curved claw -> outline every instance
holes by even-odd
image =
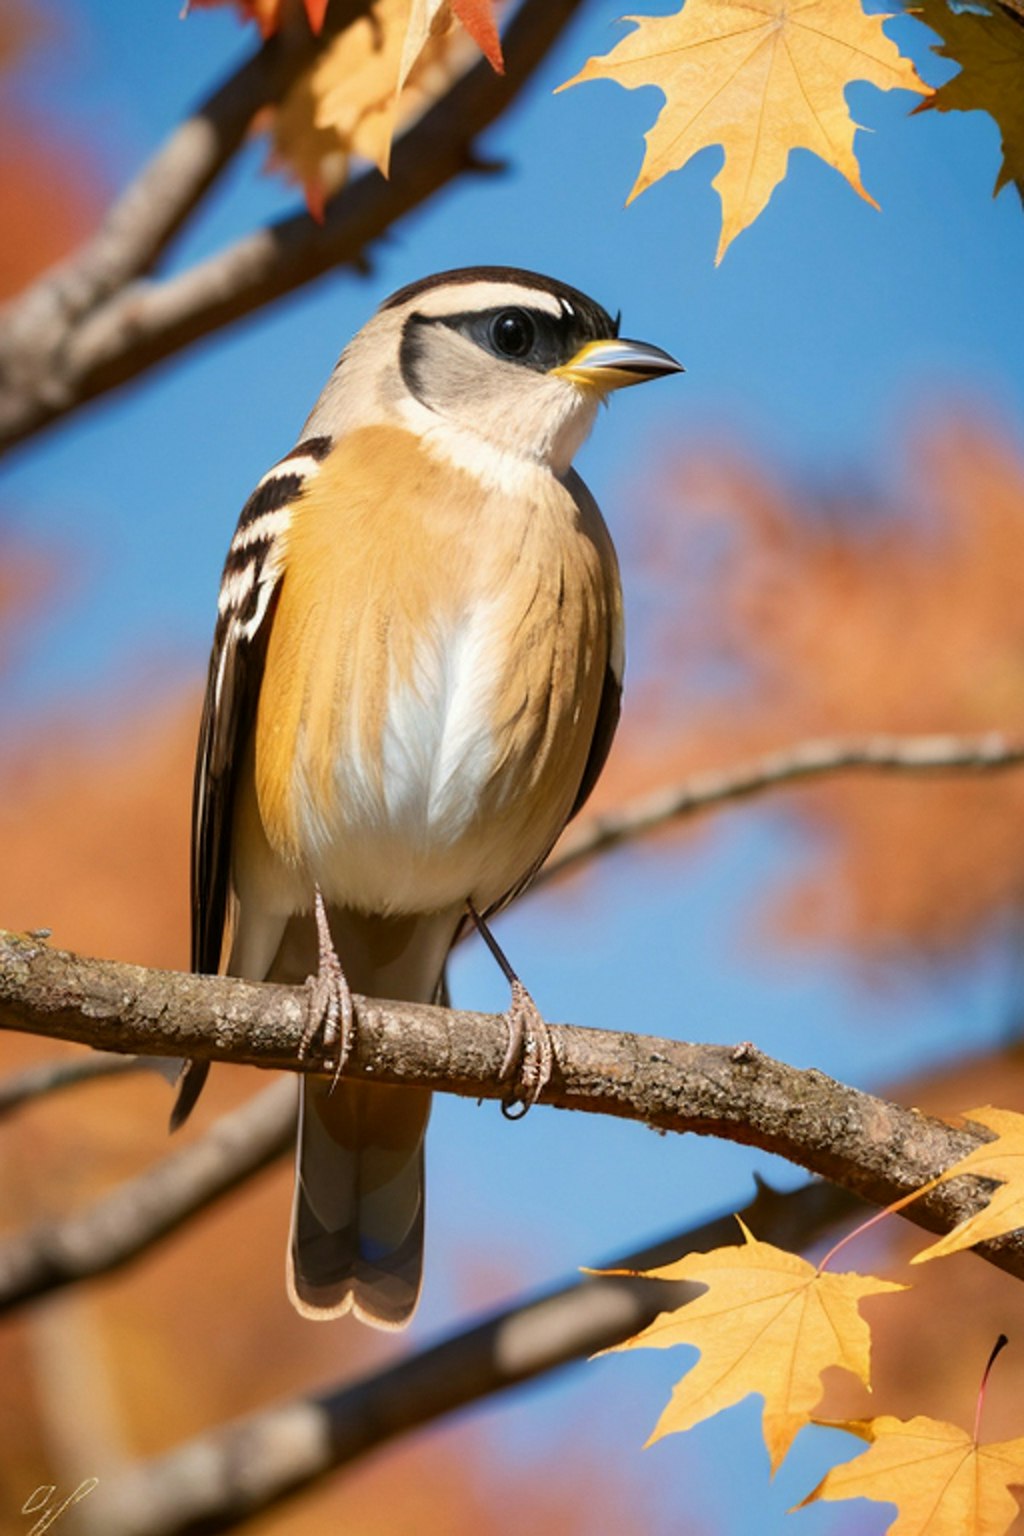
[[[316,975],[308,977],[306,984],[310,992],[309,1014],[298,1051],[299,1060],[303,1060],[316,1038],[320,1037],[325,1055],[337,1046],[337,1051],[332,1070],[332,1089],[337,1085],[355,1043],[356,1024],[352,993],[334,947],[322,895],[317,888],[315,899],[315,916],[318,938],[318,970]]]
[[[511,1004],[505,1016],[508,1033],[508,1043],[500,1075],[502,1080],[509,1079],[509,1091],[501,1105],[503,1115],[510,1120],[520,1120],[535,1105],[551,1078],[554,1061],[554,1051],[551,1032],[530,995],[519,979],[511,982]]]

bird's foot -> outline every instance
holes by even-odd
[[[317,887],[315,898],[315,915],[318,943],[318,969],[316,975],[307,978],[310,999],[307,1021],[298,1049],[299,1060],[303,1060],[315,1041],[319,1039],[326,1058],[325,1064],[333,1075],[332,1088],[337,1085],[355,1043],[356,1026],[353,997],[333,943],[322,894]]]
[[[472,901],[467,901],[467,909],[470,917],[508,982],[511,990],[511,1004],[504,1017],[508,1033],[508,1043],[499,1079],[509,1085],[502,1101],[502,1113],[509,1119],[520,1119],[533,1107],[550,1080],[555,1057],[551,1033],[532,997],[517,975],[491,931],[486,921],[476,909]]]
[[[504,1017],[508,1032],[508,1043],[501,1071],[501,1080],[509,1082],[509,1089],[502,1101],[502,1113],[509,1119],[521,1119],[537,1101],[550,1080],[554,1061],[554,1050],[551,1032],[527,989],[517,977],[511,980],[511,1004]]]

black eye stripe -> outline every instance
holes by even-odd
[[[547,374],[570,361],[588,341],[611,339],[617,334],[615,323],[604,309],[572,291],[560,296],[559,313],[533,306],[510,294],[509,300],[480,309],[461,310],[439,315],[422,313],[413,308],[402,323],[399,351],[400,370],[407,388],[417,398],[425,402],[433,398],[442,354],[435,353],[435,345],[446,331],[453,332],[497,364]],[[533,330],[533,339],[522,351],[510,350],[497,345],[493,326],[501,318],[514,313],[528,321]]]

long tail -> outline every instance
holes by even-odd
[[[293,1303],[303,1315],[318,1319],[338,1317],[350,1311],[363,1322],[386,1329],[401,1329],[413,1315],[421,1289],[424,1222],[424,1139],[432,1095],[423,1090],[340,1082],[334,1088],[330,1078],[306,1077],[301,1089],[298,1164],[288,1267],[288,1289]]]
[[[414,1312],[421,1288],[424,1227],[424,1140],[432,1096],[425,1090],[307,1076],[301,1084],[297,1174],[287,1270],[289,1296],[303,1316],[325,1320],[352,1312],[359,1320],[384,1329],[403,1328]],[[443,985],[443,966],[459,917],[458,912],[412,918],[381,919],[332,909],[330,916],[333,939],[353,991],[399,1000],[434,1001]],[[296,964],[283,945],[280,968]]]

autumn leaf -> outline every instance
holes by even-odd
[[[994,1191],[985,1207],[960,1223],[936,1242],[914,1256],[911,1262],[917,1263],[949,1255],[1024,1227],[1024,1115],[992,1107],[984,1107],[966,1112],[965,1117],[996,1132],[995,1139],[977,1148],[945,1171],[934,1183],[941,1183],[962,1175],[971,1175],[999,1181],[1001,1186]]]
[[[271,118],[272,164],[288,170],[303,186],[311,213],[322,219],[325,200],[345,183],[353,156],[373,162],[386,176],[394,132],[415,120],[444,93],[474,57],[474,44],[465,26],[456,25],[454,6],[443,0],[376,0],[366,12],[330,39],[288,91]],[[485,41],[492,45],[481,25],[485,14],[494,18],[489,6],[462,6]]]
[[[646,1278],[702,1283],[706,1292],[673,1311],[661,1313],[653,1323],[615,1349],[666,1348],[684,1344],[698,1347],[702,1357],[679,1383],[647,1443],[689,1428],[755,1392],[764,1398],[763,1433],[774,1473],[798,1432],[809,1420],[822,1395],[821,1372],[834,1365],[869,1383],[870,1332],[859,1312],[860,1301],[870,1295],[906,1289],[900,1284],[868,1276],[820,1271],[803,1259],[755,1239],[741,1221],[745,1244],[688,1256],[673,1264],[646,1272]]]
[[[725,150],[724,164],[712,183],[721,195],[723,220],[716,261],[720,261],[729,243],[763,211],[777,185],[785,178],[790,150],[805,147],[839,170],[862,197],[877,206],[863,186],[853,144],[856,125],[845,102],[845,89],[853,81],[866,80],[882,89],[903,88],[927,94],[929,89],[881,28],[887,16],[863,14],[858,0],[687,0],[682,12],[664,17],[630,17],[636,28],[605,57],[590,59],[579,74],[560,88],[607,77],[630,89],[656,84],[667,102],[647,137],[647,152],[629,201],[669,172],[680,168],[701,149],[719,143]]]
[[[297,0],[232,0],[245,20],[251,20],[256,22],[263,37],[268,38],[277,31],[289,10],[297,10]],[[329,0],[301,0],[311,30],[316,34],[321,32]],[[187,0],[186,10],[207,8],[227,3],[229,0]]]
[[[843,1429],[870,1443],[868,1450],[849,1462],[832,1468],[797,1508],[822,1500],[841,1500],[861,1497],[898,1505],[898,1517],[887,1529],[887,1536],[1004,1536],[1019,1514],[1019,1504],[1009,1487],[1024,1483],[1024,1438],[983,1446],[958,1426],[921,1416],[905,1421],[888,1415],[872,1419],[827,1423],[826,1427]]]
[[[414,66],[432,37],[442,36],[450,28],[453,16],[458,19],[498,73],[503,73],[504,65],[492,0],[411,0],[398,79],[398,91],[404,87]]]
[[[504,64],[493,0],[451,0],[453,12],[497,73],[504,74]]]
[[[1001,133],[1003,157],[994,192],[1012,180],[1024,202],[1024,12],[994,0],[977,0],[968,8],[953,9],[945,0],[914,0],[914,12],[944,40],[934,51],[961,66],[960,72],[939,88],[933,96],[915,110],[930,108],[941,111],[986,110],[995,121]]]

